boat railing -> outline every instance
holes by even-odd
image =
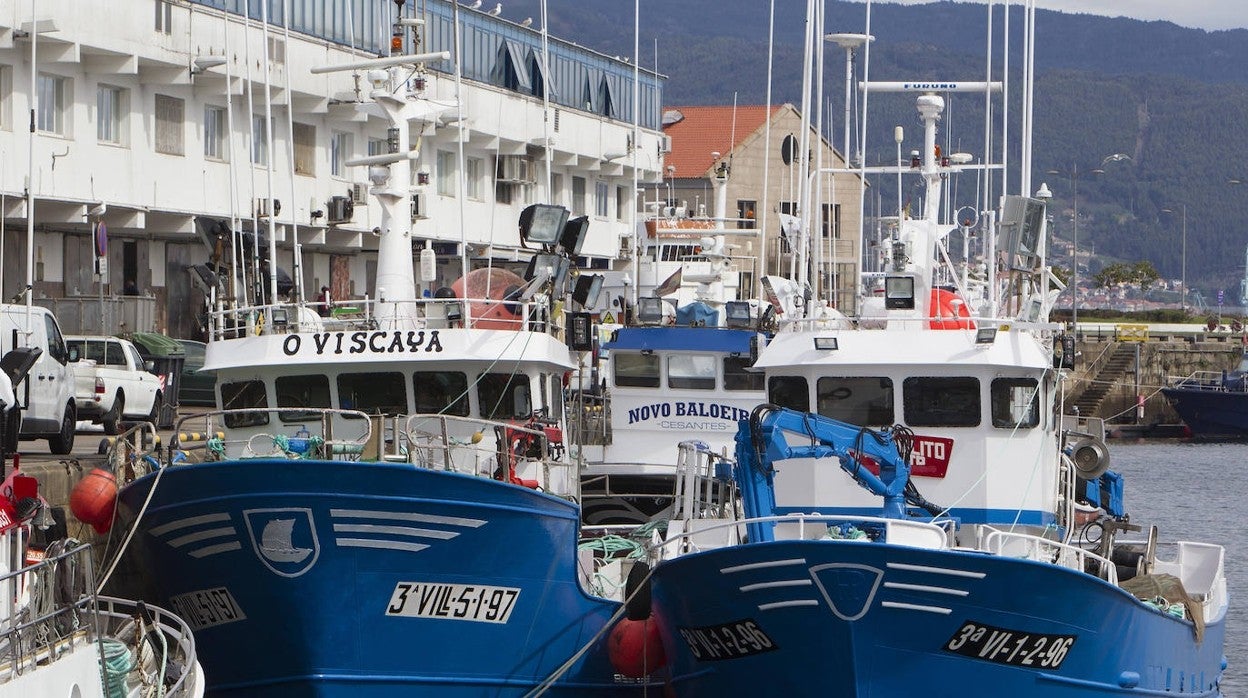
[[[189,693],[194,686],[194,668],[197,663],[195,640],[190,626],[178,616],[162,608],[137,601],[101,595],[97,597],[101,620],[107,623],[103,634],[132,644],[135,637],[145,637],[145,641],[154,643],[158,641],[161,646],[151,646],[152,651],[162,654],[165,666],[181,666],[183,670],[172,682],[163,687],[159,695],[176,696],[185,691]]]
[[[560,495],[575,495],[577,488],[572,486],[578,479],[576,464],[570,460],[564,460],[565,448],[562,432],[556,423],[536,414],[529,420],[505,421],[432,413],[408,415],[403,432],[407,442],[407,460],[414,465],[425,468],[473,474],[503,480]]]
[[[798,318],[779,320],[780,331],[808,332],[812,331],[845,330],[859,331],[876,330],[886,325],[887,330],[904,330],[909,331],[931,329],[934,323],[950,328],[956,323],[968,331],[985,328],[996,328],[1008,325],[1011,331],[1051,332],[1062,328],[1059,323],[1009,320],[1000,317],[978,316],[955,316],[901,317],[890,315],[865,314],[853,317],[845,316]]]
[[[1,685],[42,664],[52,661],[79,643],[89,642],[93,630],[92,619],[96,606],[89,544],[79,544],[62,552],[49,553],[43,560],[31,565],[22,566],[26,539],[20,527],[0,534],[0,544],[5,552],[4,567],[14,563],[20,567],[0,575],[0,676]]]
[[[551,321],[548,304],[537,297],[523,301],[486,298],[423,298],[398,301],[366,298],[320,303],[280,303],[229,307],[221,306],[210,313],[209,331],[211,340],[236,339],[250,336],[313,332],[339,332],[408,329],[444,329],[464,327],[522,330],[543,332],[560,330]]]
[[[1216,371],[1195,371],[1187,376],[1167,376],[1166,384],[1171,387],[1227,392],[1228,388],[1224,381],[1224,373]]]
[[[269,457],[295,459],[330,458],[353,460],[382,458],[381,431],[374,429],[374,422],[385,418],[355,410],[304,407],[262,408],[257,407],[209,411],[180,418],[175,426],[169,454],[203,451],[202,460],[218,460],[231,457],[252,458]],[[308,424],[318,422],[319,426],[317,434],[308,429]],[[299,418],[298,423],[282,426],[283,421],[290,421],[293,415]],[[336,431],[351,430],[348,438],[340,438]]]
[[[738,544],[743,538],[746,525],[775,523],[777,540],[825,540],[875,542],[888,544],[941,550],[951,548],[956,521],[945,519],[934,522],[922,522],[871,516],[800,513],[739,519],[684,519],[683,531],[673,528],[669,522],[669,534],[651,555],[660,559],[675,557],[685,553]]]
[[[1040,561],[1094,574],[1100,578],[1114,585],[1118,584],[1117,570],[1114,564],[1106,558],[1082,548],[1055,540],[1025,533],[992,529],[987,532],[982,541],[981,549],[995,555]]]

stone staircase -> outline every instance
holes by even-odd
[[[1135,344],[1128,342],[1118,342],[1109,353],[1104,362],[1079,394],[1071,402],[1078,410],[1078,414],[1090,417],[1099,415],[1101,404],[1112,389],[1134,368],[1135,354]]]

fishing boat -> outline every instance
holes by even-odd
[[[639,695],[657,685],[648,667],[621,675],[631,656],[609,637],[623,611],[619,601],[590,593],[603,561],[578,550],[580,477],[563,440],[563,381],[589,334],[588,315],[557,314],[569,282],[569,259],[586,227],[570,226],[563,206],[533,204],[519,218],[520,235],[539,252],[523,277],[500,268],[478,268],[426,297],[417,292],[410,230],[411,128],[434,129],[448,107],[407,88],[416,63],[449,58],[440,53],[378,59],[368,72],[376,107],[390,119],[391,151],[366,158],[373,190],[382,207],[375,297],[318,306],[282,301],[276,288],[236,303],[217,278],[204,367],[217,375],[219,409],[183,421],[165,458],[126,484],[119,495],[120,523],[136,532],[126,551],[130,581],[186,615],[195,629],[213,696],[383,696],[417,692],[448,696]],[[435,280],[433,249],[420,252],[421,283]]]
[[[753,364],[766,374],[768,404],[757,407],[738,431],[730,460],[696,443],[684,444],[678,464],[678,487],[687,504],[651,549],[652,574],[629,584],[629,617],[657,623],[675,695],[687,696],[757,695],[820,696],[974,695],[1059,696],[1182,694],[1216,696],[1226,666],[1224,639],[1228,602],[1223,546],[1193,541],[1165,542],[1126,513],[1121,477],[1109,469],[1109,452],[1093,430],[1061,418],[1062,379],[1074,355],[1060,325],[1046,321],[1055,289],[1045,261],[1045,202],[1024,195],[1005,196],[1002,210],[981,216],[990,275],[975,286],[950,260],[946,239],[964,222],[950,217],[943,188],[960,166],[937,152],[937,126],[951,92],[998,90],[1001,85],[959,82],[884,83],[863,79],[873,102],[890,89],[911,94],[923,126],[923,144],[914,160],[880,172],[918,175],[924,188],[921,211],[913,218],[901,211],[883,270],[864,275],[862,309],[850,328],[815,317],[784,322]],[[703,494],[727,487],[740,490],[741,513]]]
[[[177,616],[157,606],[97,594],[90,544],[67,538],[50,541],[46,532],[55,524],[48,504],[38,493],[39,481],[13,466],[0,489],[0,667],[0,696],[7,698],[70,696],[93,698],[165,695],[174,698],[196,698],[204,694],[204,684],[190,627]]]
[[[643,223],[646,234],[636,261],[638,298],[616,304],[630,308],[602,345],[601,393],[594,395],[578,394],[573,402],[573,442],[582,465],[583,520],[587,525],[636,525],[667,518],[671,512],[675,470],[670,457],[680,442],[695,432],[713,450],[729,450],[739,422],[764,398],[762,374],[750,371],[751,349],[761,340],[776,314],[773,306],[742,293],[742,282],[755,277],[752,261],[731,256],[726,238],[747,239],[757,235],[756,229],[735,227],[739,221],[726,219],[723,198],[718,196],[714,216],[685,217],[658,210]],[[728,171],[722,169],[712,181],[718,192],[726,188]],[[765,283],[789,292],[793,284],[775,277]]]
[[[1221,372],[1197,371],[1185,377],[1171,379],[1162,392],[1195,438],[1248,438],[1248,353],[1244,353],[1236,369]]]

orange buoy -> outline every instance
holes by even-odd
[[[665,665],[666,659],[656,623],[651,617],[644,620],[631,620],[623,617],[613,629],[609,637],[608,655],[612,665],[619,673],[632,678],[641,678],[653,673]]]
[[[971,320],[969,311],[964,300],[954,292],[945,289],[935,288],[931,290],[929,312],[930,319],[929,324],[930,329],[975,329],[975,322]]]
[[[114,516],[117,495],[118,491],[114,475],[108,471],[97,468],[91,471],[76,484],[70,496],[70,508],[75,517],[84,523],[91,525],[98,534],[107,533],[111,527]]]

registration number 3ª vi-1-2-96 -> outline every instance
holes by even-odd
[[[945,643],[944,650],[958,654],[978,659],[1016,666],[1052,669],[1058,669],[1078,637],[1073,635],[1033,633],[1006,629],[973,622],[967,622]]]

